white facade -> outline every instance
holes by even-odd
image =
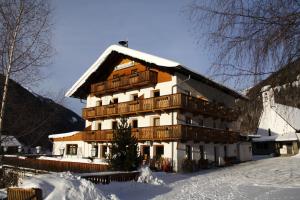
[[[200,97],[208,101],[221,103],[225,106],[230,107],[234,106],[235,101],[238,95],[228,94],[235,92],[214,82],[216,86],[212,86],[193,78],[187,79],[188,76],[177,72],[170,76],[172,80],[158,83],[153,87],[147,87],[118,92],[108,95],[103,95],[100,97],[89,95],[87,97],[86,108],[97,107],[100,101],[102,106],[109,105],[116,99],[118,103],[132,101],[134,97],[133,95],[137,95],[146,99],[154,96],[154,91],[159,91],[159,96],[168,95],[179,93],[184,93],[196,97]],[[243,151],[243,146],[238,151],[238,144],[205,143],[200,141],[195,142],[191,141],[179,142],[167,142],[151,141],[139,143],[139,148],[141,152],[145,151],[149,154],[150,158],[154,158],[157,154],[158,148],[163,157],[173,161],[173,169],[180,172],[182,160],[188,157],[194,160],[199,160],[201,157],[200,147],[201,145],[203,159],[207,159],[217,165],[225,165],[224,157],[239,157],[238,152]],[[137,120],[137,128],[156,126],[164,126],[182,124],[188,124],[194,126],[203,126],[218,130],[219,129],[239,130],[239,124],[236,122],[231,122],[207,116],[195,115],[188,112],[179,112],[175,109],[170,111],[155,112],[144,114],[138,114],[128,118],[129,122]],[[97,149],[96,157],[105,159],[109,151],[110,144],[105,142],[99,142],[89,143],[81,141],[55,141],[53,145],[53,154],[58,155],[62,153],[61,149],[65,149],[64,156],[70,156],[75,158],[82,157],[92,157],[92,150]],[[89,75],[97,70],[96,65],[101,65],[112,50],[111,49],[104,52],[96,62],[74,85],[68,92],[67,95],[70,96],[76,92],[81,85],[85,83]],[[141,59],[147,62],[151,59],[155,59],[151,63],[162,65],[167,62],[169,68],[176,67],[179,63],[174,62],[149,56],[148,54],[132,52],[125,49],[121,48],[120,53],[124,54],[128,54],[132,57],[137,56]],[[121,120],[117,117],[115,118],[107,118],[99,120],[90,121],[86,120],[86,128],[91,128],[91,130],[99,130],[99,126],[103,130],[112,130],[113,122]],[[68,155],[66,150],[71,143],[78,149],[76,155]],[[154,124],[157,123],[157,118],[159,118],[159,124]],[[113,50],[118,51],[119,47]],[[224,92],[221,88],[229,92]]]

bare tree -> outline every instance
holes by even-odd
[[[249,84],[257,83],[260,79],[284,66],[300,57],[300,0],[255,0],[251,1],[247,0],[200,0],[191,2],[187,9],[189,17],[192,23],[195,36],[198,40],[204,39],[216,54],[216,61],[213,65],[212,69],[213,75],[224,78],[222,80],[234,80],[245,86],[245,80],[247,79]]]
[[[3,119],[5,111],[8,89],[9,79],[12,78],[16,80],[34,80],[39,73],[40,67],[45,65],[49,60],[51,53],[50,41],[51,37],[50,30],[51,30],[50,17],[51,9],[48,1],[38,0],[0,0],[0,69],[5,78],[2,97],[0,115],[0,139],[3,129]]]

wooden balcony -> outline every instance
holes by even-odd
[[[127,116],[140,114],[178,109],[191,112],[195,114],[201,114],[207,116],[224,119],[229,121],[233,121],[237,119],[238,115],[238,111],[224,106],[219,104],[214,103],[190,96],[184,94],[178,93],[179,94],[166,95],[158,97],[143,99],[115,104],[86,108],[83,109],[83,113],[82,115],[84,119],[89,120],[105,118],[112,117]]]
[[[100,96],[104,94],[110,94],[118,91],[122,91],[127,90],[131,88],[139,88],[144,86],[155,85],[157,82],[157,72],[149,70],[141,72],[139,72],[134,74],[123,76],[113,79],[91,85],[91,94],[98,96]]]
[[[147,127],[132,129],[132,133],[140,142],[147,141],[189,141],[189,140],[197,142],[204,141],[202,142],[227,143],[236,143],[239,139],[239,133],[231,131],[211,128],[194,126],[186,125],[172,125],[168,126],[157,126]],[[113,137],[113,130],[103,130],[101,131],[91,131],[81,132],[80,135],[81,135],[80,139],[89,142],[110,142]]]

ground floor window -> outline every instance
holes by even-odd
[[[205,146],[201,145],[199,147],[200,154],[200,158],[203,159],[204,159],[204,147]]]
[[[77,153],[78,145],[76,144],[67,144],[66,147],[66,154],[69,155],[77,155]]]
[[[101,158],[106,158],[108,153],[108,150],[106,149],[108,149],[106,145],[102,145],[101,148]]]
[[[150,157],[150,146],[146,145],[142,145],[141,148],[141,153],[142,157],[144,160],[148,160]]]
[[[191,146],[190,145],[186,145],[186,157],[189,161],[190,160],[192,159],[192,155]]]
[[[162,145],[156,145],[155,148],[156,154],[155,154],[157,159],[161,158],[162,156],[163,154],[164,156],[164,146]]]
[[[92,157],[98,157],[98,145],[92,145],[91,154]]]

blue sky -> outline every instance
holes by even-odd
[[[126,1],[118,0],[105,1],[95,0],[52,0],[54,9],[53,18],[54,27],[53,32],[53,45],[55,49],[55,55],[50,66],[43,71],[47,77],[40,85],[37,90],[41,93],[56,93],[69,89],[75,82],[101,54],[109,45],[117,43],[120,40],[128,39],[130,48],[138,50],[169,59],[176,61],[205,75],[212,61],[207,48],[202,45],[197,44],[195,38],[192,33],[190,24],[187,15],[184,11],[189,1],[173,0],[158,1],[158,0],[149,1],[139,0]],[[81,108],[85,106],[79,100],[68,98],[65,105],[79,114],[81,114]]]

